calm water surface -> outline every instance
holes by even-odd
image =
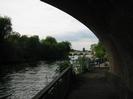
[[[57,62],[49,64],[45,62],[38,62],[36,63],[28,63],[22,64],[11,66],[1,66],[0,71],[0,99],[30,99],[36,94],[50,82],[56,77],[57,77],[58,73],[56,72],[57,66],[58,68]],[[5,98],[2,98],[3,97]]]

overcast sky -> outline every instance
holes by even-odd
[[[69,15],[60,10],[40,1],[41,0],[0,0],[0,15],[2,16],[6,16],[10,17],[12,22],[13,28],[13,30],[18,32],[21,34],[25,34],[30,36],[33,35],[39,35],[39,36],[41,39],[46,37],[47,36],[51,36],[56,38],[58,42],[59,41],[70,41],[72,44],[72,48],[79,50],[82,50],[83,46],[84,47],[89,50],[89,46],[94,43],[97,43],[98,41],[98,40],[95,36],[88,28],[78,21]]]

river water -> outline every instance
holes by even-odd
[[[30,99],[35,95],[57,76],[59,74],[56,72],[57,66],[58,68],[57,62],[51,63],[49,64],[45,62],[38,62],[34,63],[28,63],[10,66],[0,66],[0,99]]]

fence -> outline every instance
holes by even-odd
[[[35,99],[65,99],[71,87],[72,83],[74,79],[74,74],[72,70],[72,67],[71,66],[67,68],[56,78],[47,86],[43,89],[34,97],[32,98]]]

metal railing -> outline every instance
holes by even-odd
[[[72,70],[72,67],[71,66],[67,68],[56,78],[47,86],[43,89],[36,95],[31,99],[65,99],[67,95],[73,81],[74,74]]]

